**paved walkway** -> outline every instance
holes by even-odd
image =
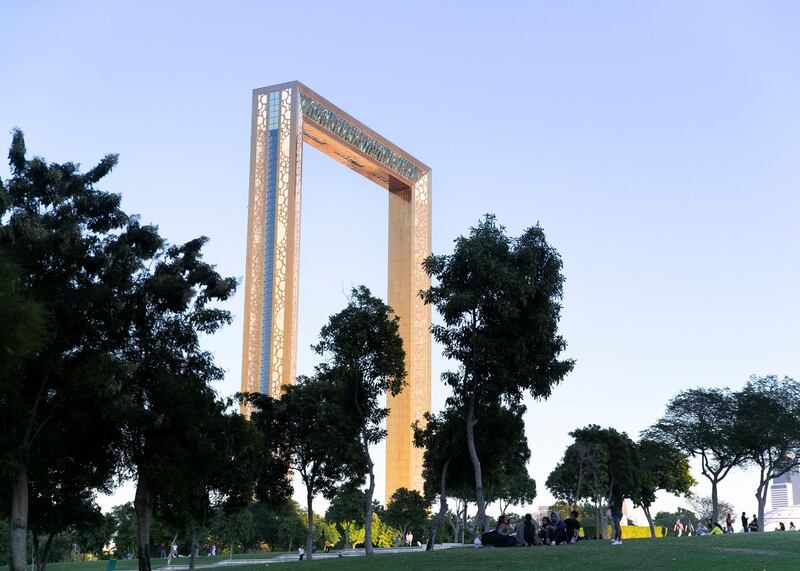
[[[280,563],[289,563],[299,561],[299,553],[288,553],[273,558],[251,559],[228,559],[209,564],[203,564],[202,559],[198,558],[198,562],[195,566],[196,569],[206,569],[235,566]],[[313,556],[313,560],[332,559],[343,557],[364,557],[366,550],[362,549],[346,550],[333,553],[315,552]],[[379,548],[374,548],[374,554],[392,554],[418,552],[425,552],[425,546],[419,547]],[[188,564],[174,564],[162,567],[157,571],[184,571],[189,568]],[[435,550],[469,547],[465,545],[453,543],[435,544]]]

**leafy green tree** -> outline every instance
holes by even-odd
[[[388,524],[401,531],[401,536],[405,537],[407,530],[412,528],[417,529],[422,528],[427,521],[429,504],[418,491],[401,487],[396,490],[388,502],[383,520]]]
[[[119,434],[115,404],[121,400],[123,367],[116,353],[119,340],[117,322],[120,301],[130,285],[130,278],[142,260],[154,253],[148,232],[120,209],[120,197],[94,188],[114,168],[118,157],[109,154],[85,174],[74,163],[48,164],[41,158],[27,159],[23,133],[14,131],[9,157],[12,179],[0,183],[0,249],[5,257],[3,273],[15,275],[12,288],[15,307],[9,306],[6,294],[0,302],[4,319],[2,339],[6,354],[0,373],[0,475],[9,489],[11,524],[11,571],[25,570],[30,482],[42,478],[51,463],[68,460],[86,471],[85,483],[99,488],[109,485],[112,471],[108,469]],[[6,317],[15,321],[23,317],[29,322],[6,329]]]
[[[711,519],[711,525],[718,522],[713,521],[713,503],[712,498],[705,496],[688,495],[687,498],[692,509],[698,520],[708,524]],[[730,513],[735,515],[736,512],[732,504],[722,499],[718,499],[718,508],[720,515]]]
[[[135,505],[139,530],[138,562],[140,571],[150,571],[150,521],[159,501],[168,502],[171,495],[175,495],[187,478],[188,452],[202,446],[202,434],[208,435],[209,415],[220,413],[210,382],[223,378],[225,372],[216,365],[212,355],[201,347],[199,336],[212,334],[231,320],[230,312],[214,307],[215,303],[227,300],[235,291],[236,281],[232,278],[223,278],[203,259],[202,250],[207,238],[197,238],[182,245],[170,246],[151,229],[149,236],[155,246],[151,264],[139,266],[130,287],[117,302],[122,306],[118,322],[126,343],[120,350],[129,370],[125,380],[126,408],[124,415],[126,464],[133,470],[136,480]],[[213,467],[215,458],[203,458]],[[185,463],[174,461],[184,456]],[[203,485],[196,492],[204,493]]]
[[[364,515],[365,495],[358,485],[350,482],[349,482],[337,489],[335,494],[332,498],[328,509],[325,515],[326,520],[339,526],[344,537],[344,544],[347,548],[352,547],[350,536],[350,532],[355,529],[364,525]]]
[[[440,527],[448,511],[447,498],[447,478],[451,465],[457,470],[465,471],[468,467],[468,460],[462,413],[463,407],[455,407],[450,402],[438,416],[425,412],[424,425],[417,422],[413,425],[415,446],[424,449],[423,458],[423,485],[425,498],[429,504],[438,496],[440,508],[431,520],[426,551],[433,550]]]
[[[636,445],[625,433],[621,433],[612,428],[602,428],[596,425],[590,425],[569,433],[576,440],[567,450],[563,459],[554,469],[548,477],[546,484],[556,498],[574,503],[581,499],[587,498],[593,501],[600,516],[601,531],[605,535],[605,516],[600,504],[610,496],[611,489],[615,484],[619,485],[621,495],[630,498],[635,497],[641,485],[641,462]],[[582,451],[591,450],[592,465],[580,465]],[[586,478],[587,486],[581,489],[580,482],[581,478]]]
[[[764,512],[767,498],[768,484],[771,480],[797,468],[800,464],[800,383],[788,377],[781,379],[773,375],[763,377],[751,376],[746,386],[735,396],[738,406],[736,434],[745,449],[746,459],[758,469],[759,480],[755,495],[758,503],[758,519],[759,531],[764,531]]]
[[[334,496],[336,484],[346,477],[355,457],[361,457],[356,444],[356,428],[344,408],[340,385],[321,373],[314,377],[299,377],[296,384],[284,386],[282,399],[276,401],[264,395],[249,395],[249,402],[256,407],[265,423],[261,426],[262,430],[270,430],[281,435],[278,453],[283,456],[287,465],[299,474],[306,489],[306,515],[307,519],[306,552],[308,558],[313,559],[314,522],[313,517],[313,500],[319,493],[329,497]],[[264,411],[272,411],[272,418],[264,417]]]
[[[269,550],[274,551],[283,549],[291,551],[294,546],[304,543],[306,534],[306,520],[299,505],[291,499],[287,499],[281,502],[255,502],[248,507],[252,513],[255,530],[256,541],[267,546]],[[219,523],[215,526],[214,536],[220,537],[223,523]],[[223,522],[224,512],[220,512],[218,521]]]
[[[318,373],[338,384],[347,398],[352,417],[351,421],[356,428],[361,449],[361,459],[351,462],[352,471],[360,475],[358,479],[366,472],[368,483],[365,495],[365,549],[368,556],[373,552],[371,528],[373,507],[372,503],[375,486],[374,464],[368,448],[386,438],[386,430],[382,424],[388,415],[388,409],[381,406],[386,395],[396,396],[403,388],[406,376],[405,353],[399,333],[398,319],[388,305],[372,295],[366,287],[360,286],[351,290],[351,297],[345,309],[329,318],[329,322],[322,328],[319,342],[314,348],[325,360],[318,367]]]
[[[544,400],[573,367],[573,360],[559,360],[558,356],[566,348],[566,342],[557,332],[563,286],[562,263],[558,252],[547,243],[543,230],[538,226],[528,229],[519,238],[509,238],[493,216],[487,216],[465,237],[458,237],[452,255],[432,255],[424,261],[424,269],[437,283],[422,294],[425,302],[437,308],[445,323],[431,327],[434,338],[444,346],[444,356],[460,363],[459,371],[445,377],[458,401],[464,405],[467,445],[473,469],[475,492],[478,509],[479,528],[483,527],[485,504],[482,468],[476,444],[476,426],[480,420],[477,411],[505,401],[512,406],[519,405],[525,393]],[[493,432],[497,428],[481,422],[482,430]]]
[[[658,490],[664,490],[675,495],[688,494],[692,486],[696,483],[690,474],[688,459],[683,452],[663,443],[643,438],[637,445],[641,461],[640,484],[638,489],[634,490],[631,497],[634,504],[642,507],[648,522],[652,539],[656,538],[655,526],[651,515],[650,508],[655,499],[655,495]]]
[[[706,388],[684,390],[671,399],[662,418],[655,424],[643,432],[643,437],[669,445],[701,460],[701,473],[711,484],[714,507],[712,516],[715,522],[720,517],[717,503],[719,483],[729,474],[730,470],[741,464],[747,453],[737,433],[737,399],[728,389]]]
[[[666,528],[668,533],[675,533],[674,529],[676,521],[680,519],[684,523],[691,522],[696,529],[699,520],[694,512],[685,508],[679,508],[674,512],[658,512],[653,519],[654,525]]]

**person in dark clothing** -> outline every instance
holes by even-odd
[[[564,521],[566,529],[566,539],[568,543],[576,543],[578,540],[579,532],[581,525],[579,521],[578,522],[579,512],[577,511],[572,511],[569,518]]]
[[[512,535],[509,534],[507,516],[501,515],[496,526],[495,530],[485,533],[481,537],[481,545],[499,547],[510,547],[516,545],[516,538]]]
[[[617,545],[622,544],[621,535],[621,525],[623,501],[619,485],[615,483],[612,486],[611,492],[608,503],[608,507],[613,521],[613,533],[614,537],[612,541],[612,545]]]
[[[558,512],[551,512],[550,521],[550,527],[552,530],[550,534],[550,545],[560,545],[567,542],[566,526],[564,521],[560,519]]]
[[[742,512],[741,519],[743,529],[744,533],[749,531],[748,524],[748,519],[745,512]]]
[[[550,521],[549,517],[545,516],[542,519],[541,525],[539,529],[539,537],[541,542],[546,545],[549,545],[548,531],[550,527]]]
[[[533,522],[531,514],[526,514],[524,521],[524,526],[523,535],[524,539],[528,545],[539,545],[539,540],[535,524]]]

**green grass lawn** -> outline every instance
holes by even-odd
[[[723,569],[727,571],[740,570],[800,570],[800,533],[788,532],[780,533],[769,532],[760,534],[739,534],[703,537],[629,540],[619,547],[604,541],[588,541],[572,546],[530,548],[480,549],[470,548],[444,550],[432,553],[384,554],[368,559],[363,557],[307,562],[302,565],[316,569],[381,571],[402,570],[476,570],[487,571],[528,569],[587,570],[701,570],[705,571]],[[265,565],[236,567],[236,571],[264,571]]]
[[[620,546],[612,546],[608,541],[586,541],[573,546],[493,549],[489,548],[476,549],[471,547],[437,551],[433,553],[418,552],[399,554],[380,554],[372,558],[354,557],[303,562],[301,566],[324,570],[404,571],[423,570],[472,570],[489,571],[525,569],[590,570],[700,570],[707,571],[716,569],[758,571],[800,570],[800,532],[767,532],[758,534],[740,534],[703,537],[629,540]],[[48,564],[47,571],[104,571],[106,561]],[[294,569],[295,564],[281,564],[277,565],[259,564],[230,567],[230,571],[264,571],[268,567]],[[238,559],[256,558],[263,559],[278,556],[282,553],[253,553],[234,556]],[[117,562],[117,570],[128,571],[137,569],[137,560]],[[197,562],[203,564],[216,561],[227,557],[202,558]],[[163,567],[166,560],[153,559],[153,569]],[[175,562],[182,565],[188,564],[188,558],[181,558]]]
[[[81,561],[74,563],[68,562],[47,564],[46,571],[105,571],[108,561],[103,560],[99,561]],[[269,559],[286,553],[284,552],[259,552],[257,553],[248,553],[234,554],[233,559]],[[137,559],[129,560],[119,559],[116,564],[116,571],[132,571],[138,569],[138,563]],[[230,555],[211,557],[198,557],[197,564],[203,565],[229,559]],[[152,569],[159,569],[166,565],[167,559],[153,558],[151,562]],[[173,560],[173,565],[188,565],[189,557],[181,557]],[[237,571],[246,567],[235,566],[230,568]],[[1,571],[8,571],[8,566],[0,567]]]

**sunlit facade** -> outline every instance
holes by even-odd
[[[413,446],[411,425],[430,409],[430,308],[419,299],[418,292],[429,287],[429,278],[422,269],[422,261],[431,251],[431,170],[423,164],[297,81],[253,90],[253,103],[243,355],[242,390],[280,396],[280,386],[295,382],[296,360],[302,163],[303,141],[388,190],[388,303],[400,318],[400,332],[406,353],[407,385],[400,395],[389,399],[390,414],[387,422],[386,499],[400,486],[422,490],[422,452]]]

